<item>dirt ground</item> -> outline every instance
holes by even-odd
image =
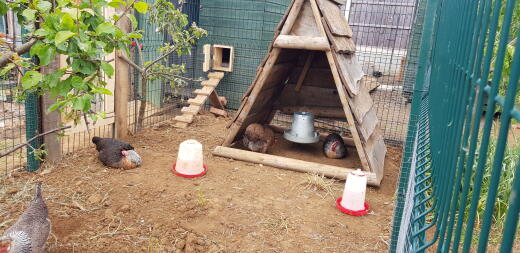
[[[96,152],[93,147],[71,154],[58,164],[48,165],[38,173],[19,172],[3,180],[0,189],[0,231],[4,230],[12,224],[32,197],[33,183],[41,179],[44,183],[43,193],[49,209],[53,232],[48,241],[48,252],[386,252],[389,244],[395,187],[400,167],[401,149],[389,147],[385,163],[385,176],[380,188],[368,187],[366,198],[372,209],[369,215],[361,217],[347,216],[335,208],[335,199],[342,194],[344,182],[321,178],[317,176],[284,170],[212,156],[211,151],[224,139],[226,120],[202,114],[192,126],[184,130],[173,128],[168,122],[143,131],[128,139],[144,159],[142,167],[127,171],[106,168],[98,162]],[[204,177],[193,179],[182,178],[171,174],[171,166],[175,162],[179,143],[187,139],[195,139],[204,144],[205,162],[210,169]],[[358,163],[354,150],[350,149],[350,156],[344,162],[353,166]]]

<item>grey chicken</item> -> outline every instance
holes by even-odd
[[[266,153],[269,147],[273,146],[275,143],[275,138],[273,130],[269,127],[255,123],[249,125],[246,129],[242,140],[245,147],[254,152]]]
[[[35,187],[35,196],[25,211],[18,219],[15,224],[5,231],[3,235],[0,238],[0,253],[40,253],[44,252],[46,242],[51,229],[51,223],[48,217],[48,210],[41,193],[41,182],[38,182]]]
[[[96,145],[96,149],[99,153],[98,159],[106,166],[114,168],[128,169],[132,169],[141,166],[141,158],[134,149],[134,147],[127,143],[116,139],[110,138],[101,138],[96,136],[92,138],[92,142]]]

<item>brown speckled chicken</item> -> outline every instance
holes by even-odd
[[[5,231],[0,240],[0,253],[40,253],[44,252],[45,245],[51,229],[51,224],[48,218],[48,210],[41,193],[41,182],[36,184],[35,191],[35,197],[30,203],[28,207],[18,219],[15,224]]]
[[[269,147],[275,144],[275,138],[273,130],[270,127],[261,125],[256,123],[253,123],[248,126],[245,131],[243,137],[243,145],[251,151],[256,152],[266,153]]]
[[[93,137],[92,142],[96,145],[96,149],[99,153],[99,160],[106,166],[114,168],[128,169],[132,169],[141,166],[141,158],[134,149],[134,147],[127,143],[116,139],[111,138],[107,138]]]
[[[323,147],[323,152],[326,157],[334,159],[339,159],[344,158],[347,154],[347,149],[344,142],[343,138],[339,135],[335,133],[332,133],[327,136],[324,142]]]

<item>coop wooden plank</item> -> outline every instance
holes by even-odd
[[[336,54],[332,54],[333,59],[334,57],[336,67],[338,68],[340,77],[344,86],[346,87],[350,97],[358,95],[359,91],[359,81],[364,74],[362,70],[361,65],[356,59],[355,55]]]
[[[332,34],[340,36],[344,36],[350,38],[352,37],[353,33],[345,17],[342,13],[338,5],[328,0],[317,0],[322,13],[330,29]]]
[[[329,0],[332,1],[339,5],[344,5],[346,1],[347,0]]]
[[[174,119],[179,122],[190,123],[193,121],[194,117],[194,115],[187,114],[183,114],[185,115],[178,116],[177,115]]]
[[[364,85],[360,85],[360,89],[358,95],[354,96],[353,95],[349,101],[350,105],[355,118],[358,122],[362,123],[367,112],[371,109],[373,105],[373,101],[369,93]]]
[[[221,102],[218,95],[215,90],[209,95],[209,97],[211,105],[218,108],[219,109],[224,109],[224,105]]]
[[[300,90],[305,79],[307,75],[309,69],[312,63],[315,53],[314,51],[310,51],[308,55],[306,61],[302,70],[300,74],[296,84],[295,91],[300,91]]]
[[[323,22],[325,25],[324,27],[327,35],[333,46],[335,52],[342,54],[352,54],[356,51],[356,47],[354,42],[352,38],[341,36],[337,36],[332,34],[330,30],[330,28],[326,23],[325,19],[322,18]]]
[[[205,86],[201,89],[196,89],[193,93],[197,95],[201,95],[208,96],[214,91],[214,87],[210,86]]]
[[[209,111],[214,114],[218,116],[220,116],[227,117],[228,115],[228,114],[225,110],[219,109],[215,107],[211,107]]]
[[[315,173],[323,175],[327,177],[343,180],[345,180],[348,173],[356,169],[353,168],[346,168],[323,164],[299,160],[295,159],[260,153],[225,147],[217,146],[213,152],[214,155],[220,156],[233,159],[265,165],[288,170],[306,173]],[[366,172],[368,185],[375,186],[380,186],[374,173]]]
[[[203,72],[207,72],[210,70],[211,66],[211,45],[209,44],[205,44],[203,47],[204,60],[203,65]]]
[[[292,1],[289,7],[281,21],[278,26],[276,30],[280,30],[280,34],[289,34],[291,30],[292,30],[299,13],[304,3],[304,0],[296,0]]]
[[[360,80],[360,85],[369,92],[370,92],[378,88],[381,84],[375,77],[366,75]],[[400,80],[399,82],[401,82]]]
[[[365,150],[370,163],[370,171],[374,173],[380,182],[384,174],[384,163],[387,150],[382,136],[379,129],[374,132],[369,140],[365,146]]]
[[[274,47],[279,48],[294,49],[317,50],[322,51],[326,51],[330,50],[330,46],[326,37],[319,37],[303,36],[285,35],[281,35],[276,38],[274,43]]]
[[[297,18],[292,29],[287,32],[292,35],[304,36],[319,37],[320,35],[317,23],[316,23],[310,2],[309,1],[305,1]],[[284,29],[285,31],[285,26]],[[281,33],[284,34],[286,33]]]
[[[198,106],[203,105],[205,101],[207,98],[207,96],[199,95],[198,94],[195,98],[191,99],[188,100],[188,104]]]
[[[206,86],[215,87],[219,84],[220,80],[221,79],[209,78],[211,79],[207,80],[201,82],[202,86]]]
[[[181,110],[182,113],[184,114],[197,115],[201,108],[199,107],[201,106],[197,106],[191,105],[187,107],[183,107]]]
[[[376,128],[379,122],[374,107],[372,107],[366,114],[361,124],[358,121],[357,125],[359,126],[359,132],[361,133],[362,139],[366,142],[370,137]]]
[[[296,112],[303,112],[301,111],[313,113],[315,116],[320,117],[330,118],[345,119],[345,113],[342,109],[341,107],[337,106],[333,107],[321,106],[287,106],[279,108],[278,108],[282,113],[291,115],[295,113]]]
[[[224,72],[211,72],[208,74],[208,78],[211,79],[222,79],[224,76]]]
[[[299,92],[295,92],[294,90],[296,86],[291,84],[286,86],[283,90],[281,95],[280,104],[282,106],[299,106],[303,105],[310,106],[338,107],[341,107],[341,103],[340,99],[338,95],[337,89],[324,88],[309,86],[303,86]]]
[[[335,88],[333,77],[330,71],[330,67],[324,68],[326,69],[312,67],[309,69],[307,74],[302,84],[303,87],[308,86],[320,87],[325,88]],[[289,80],[289,84],[296,84],[299,77],[299,75],[302,71],[303,67],[296,67],[292,69]]]

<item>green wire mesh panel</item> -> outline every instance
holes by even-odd
[[[515,0],[483,0],[477,1],[425,0],[419,5],[425,7],[424,24],[414,28],[421,30],[420,46],[415,85],[409,88],[412,100],[410,121],[395,212],[390,252],[424,252],[428,251],[447,252],[520,252],[519,240],[520,178],[520,147],[512,129],[520,119],[518,107],[520,67],[520,50],[515,50],[520,34],[520,2]]]
[[[204,58],[202,54],[202,47],[204,44],[233,46],[235,54],[233,72],[226,73],[226,75],[217,88],[217,93],[228,98],[228,109],[238,109],[241,102],[240,100],[244,93],[251,84],[256,73],[257,68],[267,52],[268,45],[273,38],[275,28],[286,10],[290,0],[262,0],[258,1],[238,0],[201,0],[200,20],[199,25],[208,31],[208,36],[199,41],[199,59],[198,63],[199,75],[204,76],[202,72],[202,62]]]

